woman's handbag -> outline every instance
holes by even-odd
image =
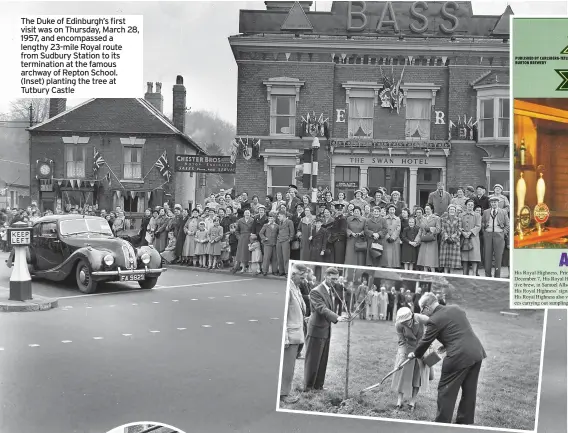
[[[383,250],[383,245],[377,242],[373,242],[371,245],[370,254],[374,259],[376,259],[382,256]]]
[[[300,249],[300,242],[297,240],[295,240],[291,242],[290,249],[294,251],[295,251]]]
[[[355,252],[366,252],[368,247],[367,244],[367,242],[363,240],[356,240],[354,248],[355,248]]]
[[[424,243],[431,242],[436,240],[436,236],[433,234],[429,232],[420,237],[420,241]]]
[[[462,238],[461,250],[464,251],[470,251],[474,249],[473,244],[470,238]]]

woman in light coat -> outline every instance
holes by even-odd
[[[433,209],[430,204],[426,204],[424,208],[424,216],[420,219],[419,226],[419,231],[415,241],[419,243],[419,250],[417,262],[417,265],[423,267],[425,271],[434,271],[439,265],[439,251],[437,238],[441,230],[440,219],[438,216],[433,213]]]
[[[193,208],[191,216],[187,221],[184,226],[183,230],[186,235],[183,248],[183,256],[187,258],[188,262],[192,259],[193,266],[197,266],[198,262],[198,258],[195,253],[196,243],[195,235],[198,229],[199,219],[199,211]]]
[[[387,314],[388,303],[389,301],[387,292],[385,287],[381,287],[380,290],[379,297],[378,302],[379,300],[379,310],[378,312],[379,316],[379,320],[386,320]]]
[[[405,397],[409,399],[408,405],[411,411],[415,410],[417,396],[420,390],[426,393],[429,389],[429,384],[430,368],[420,359],[413,359],[393,375],[392,384],[392,390],[398,392],[397,409],[401,409]],[[428,316],[413,313],[408,307],[403,307],[397,311],[395,328],[398,336],[398,348],[395,361],[395,368],[408,359],[408,355],[416,349],[417,345],[424,333],[424,329],[429,319]]]
[[[469,270],[470,264],[473,271],[473,275],[477,275],[477,269],[478,265],[481,260],[480,237],[481,225],[481,215],[480,215],[474,211],[474,199],[468,199],[466,203],[466,211],[461,215],[459,228],[463,240],[461,246],[461,256],[463,271],[463,275],[469,275]]]
[[[359,242],[366,242],[364,230],[365,220],[361,215],[361,208],[355,206],[353,216],[347,217],[347,240],[346,249],[345,264],[351,265],[364,266],[367,252],[367,248],[363,251],[356,251],[355,245]]]
[[[401,246],[400,241],[401,223],[399,218],[395,215],[397,207],[390,203],[387,207],[388,212],[386,218],[387,232],[385,237],[383,240],[383,253],[381,257],[380,264],[381,267],[394,268],[400,268],[400,258]]]
[[[296,265],[292,268],[287,292],[288,304],[285,328],[285,337],[282,364],[282,372],[280,392],[280,402],[291,404],[297,402],[298,398],[289,396],[291,391],[294,374],[295,364],[298,353],[299,346],[305,343],[304,326],[304,318],[306,314],[306,306],[299,288],[298,287],[307,272],[306,268],[301,265]]]

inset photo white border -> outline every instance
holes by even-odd
[[[145,421],[140,421],[138,422],[130,423],[119,426],[107,432],[108,433],[185,433],[185,432],[173,426],[157,422]]]
[[[276,412],[344,418],[363,420],[386,421],[416,425],[435,426],[442,428],[453,427],[490,431],[519,432],[519,433],[534,432],[538,432],[543,366],[548,316],[548,310],[533,309],[535,316],[530,316],[526,320],[530,320],[530,317],[537,323],[540,319],[537,315],[542,315],[542,335],[540,340],[540,344],[535,344],[534,350],[540,350],[538,373],[538,379],[534,421],[534,429],[525,429],[479,425],[447,424],[424,420],[409,420],[397,418],[390,418],[378,415],[376,416],[343,414],[305,410],[299,410],[287,408],[281,408],[280,392],[282,384],[282,374],[284,355],[284,347],[287,329],[288,308],[289,304],[290,291],[287,285],[284,312],[283,330],[281,344],[282,350],[280,360],[278,386],[276,400]],[[370,275],[376,271],[390,274],[395,273],[401,276],[407,275],[411,280],[416,281],[422,276],[426,277],[425,282],[449,278],[449,279],[468,280],[475,284],[479,284],[485,282],[490,282],[496,284],[511,283],[506,279],[485,278],[466,276],[441,274],[415,271],[407,271],[382,268],[374,268],[344,265],[338,265],[331,263],[310,262],[298,261],[291,261],[289,265],[288,276],[289,281],[291,277],[293,268],[295,264],[300,264],[308,267],[312,269],[316,267],[325,268],[333,267],[338,269],[353,270],[353,277],[359,274],[366,273]],[[344,400],[345,385],[344,381],[345,377],[345,371],[343,372],[342,383],[339,385],[334,383],[333,390],[329,390],[327,383],[324,386],[324,392],[329,392],[334,394],[334,398],[342,401],[333,402],[340,408],[348,403],[349,400],[355,400],[355,405],[358,405],[357,400],[361,398],[360,389],[349,389],[348,396],[348,400]],[[527,311],[519,312],[506,307],[506,301],[503,299],[503,311],[496,312],[496,317],[500,317],[503,323],[507,322],[511,323],[512,327],[518,329],[523,325],[514,323]],[[300,376],[298,370],[298,362],[304,363],[306,347],[304,343],[303,351],[301,359],[296,360],[294,376],[294,381],[292,386],[291,395],[304,395],[303,389],[294,389],[294,384],[298,380],[303,383],[303,368],[302,366]],[[374,382],[379,382],[385,374],[393,369],[394,365],[394,357],[392,357],[379,373],[375,371],[372,378],[368,380],[368,385],[373,385]],[[345,348],[335,349],[339,346],[333,344],[333,329],[332,332],[332,341],[330,345],[330,353],[329,360],[339,352],[341,352],[339,361],[343,369],[345,370],[346,359],[345,360],[346,352]],[[362,321],[358,318],[350,324],[354,327],[349,331],[341,330],[343,340],[352,339],[358,327],[356,326]],[[397,401],[397,393],[389,388],[393,377],[389,377],[385,383],[376,388],[380,389],[388,388],[388,392],[392,394],[392,407]],[[487,369],[487,363],[496,358],[487,352],[487,357],[482,364],[481,377]],[[431,369],[435,371],[435,378],[439,380],[442,362],[438,362],[438,364]],[[469,317],[469,321],[474,322],[474,333],[479,327],[480,322],[479,318],[473,318]],[[436,400],[437,391],[430,382],[430,393],[434,393],[433,399]],[[352,363],[349,368],[349,377],[354,376],[354,368]],[[456,401],[456,405],[454,411],[454,419],[461,395],[461,391]],[[376,362],[379,366],[379,358],[377,354],[370,354]],[[417,410],[420,405],[420,392],[416,404]],[[503,340],[510,339],[511,335],[502,335]],[[481,332],[486,335],[489,331],[489,327]],[[345,338],[346,332],[350,332],[350,338]],[[522,354],[528,352],[523,350],[520,355],[516,354],[515,356],[522,356]],[[379,325],[375,322],[371,322],[370,326]],[[351,340],[349,344],[353,350],[353,341]],[[377,391],[374,389],[365,394],[369,394]],[[436,415],[435,411],[431,416],[433,420]],[[526,370],[519,372],[519,375],[524,374]],[[492,303],[496,299],[491,299],[487,301]],[[439,344],[436,340],[431,346]],[[368,334],[365,339],[368,343]],[[526,340],[523,347],[526,349]],[[507,398],[506,392],[503,398]],[[479,405],[479,397],[476,404]],[[340,325],[346,326],[345,322]],[[396,335],[394,329],[392,334]],[[368,323],[361,323],[366,326]],[[483,345],[484,343],[483,338],[481,338]],[[451,303],[451,298],[447,300]],[[338,326],[332,324],[331,327]],[[309,391],[311,394],[315,391]],[[347,341],[343,341],[344,345]],[[495,346],[495,342],[491,345]],[[445,355],[441,355],[442,359]]]

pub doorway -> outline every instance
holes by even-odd
[[[429,194],[437,189],[437,184],[441,179],[441,168],[419,168],[417,175],[417,203],[420,207],[424,208],[428,201]]]

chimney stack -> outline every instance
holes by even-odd
[[[51,98],[49,102],[49,117],[50,119],[66,111],[66,98]]]
[[[147,91],[144,97],[144,99],[157,109],[161,113],[163,113],[163,96],[161,93],[161,83],[156,82],[156,92],[153,91],[153,83],[148,81],[147,86]]]
[[[177,129],[183,133],[185,133],[185,126],[186,104],[186,89],[183,83],[183,77],[179,74],[176,79],[176,83],[173,87],[173,110],[172,123]]]

